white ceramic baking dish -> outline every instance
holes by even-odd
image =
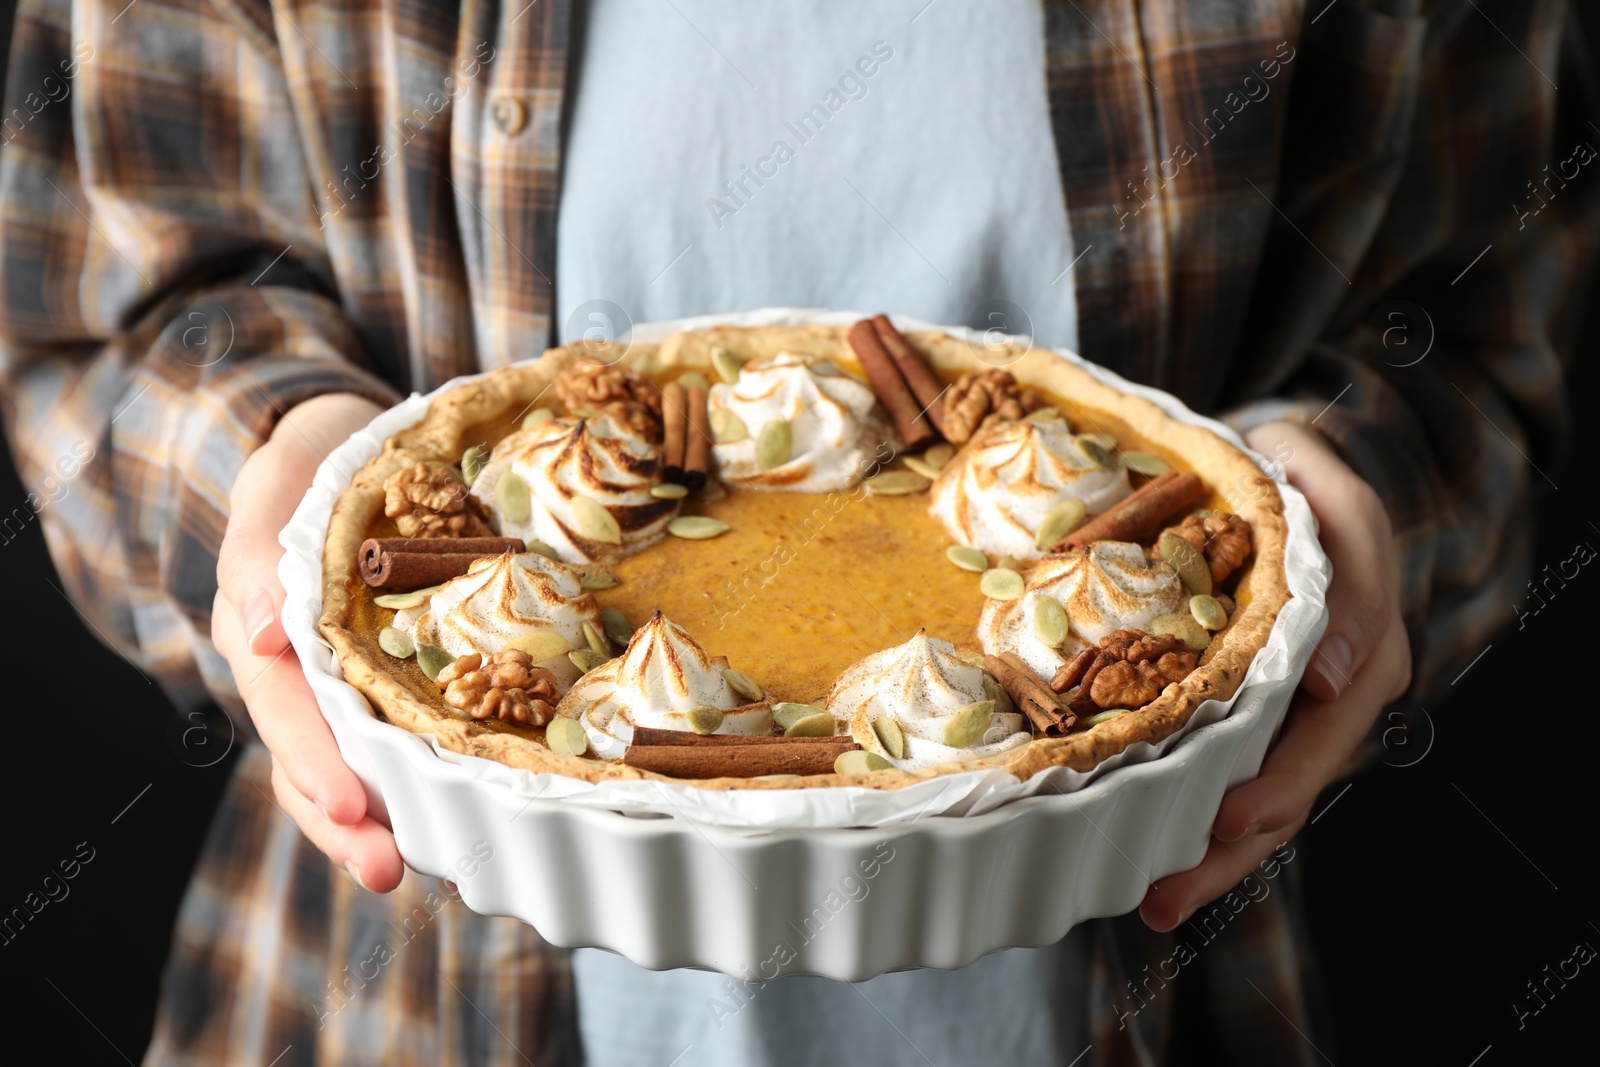
[[[929,815],[872,827],[760,830],[723,828],[692,817],[663,788],[659,815],[626,814],[546,796],[529,797],[511,768],[438,750],[427,739],[377,720],[362,695],[342,680],[336,658],[317,633],[322,539],[334,498],[391,433],[419,417],[429,398],[413,396],[334,451],[284,534],[285,625],[342,753],[366,786],[373,808],[391,824],[406,864],[423,874],[451,878],[472,910],[526,920],[554,945],[606,947],[648,968],[699,966],[753,980],[806,972],[852,982],[907,967],[957,968],[999,948],[1049,945],[1084,919],[1125,913],[1138,905],[1152,881],[1199,863],[1223,792],[1256,774],[1327,618],[1322,602],[1329,570],[1303,497],[1280,481],[1290,522],[1290,586],[1300,603],[1281,617],[1274,636],[1288,652],[1270,679],[1253,670],[1229,708],[1209,702],[1195,719],[1220,717],[1063,792],[1051,789],[974,816]],[[1116,387],[1154,400],[1175,417],[1205,424],[1237,443],[1232,432],[1183,408],[1174,398],[1089,368]],[[839,321],[844,315],[774,309],[715,321]],[[650,336],[712,319],[652,326]]]

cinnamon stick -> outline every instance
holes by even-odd
[[[909,449],[918,449],[937,440],[937,433],[920,410],[921,406],[895,361],[885,348],[871,319],[863,319],[853,326],[848,336],[849,342],[875,394],[893,421],[896,431]]]
[[[1199,477],[1191,472],[1177,472],[1169,471],[1154,479],[1113,507],[1080,527],[1052,548],[1052,552],[1065,552],[1084,548],[1096,541],[1137,541],[1152,532],[1165,520],[1205,496],[1206,489]]]
[[[1040,732],[1044,736],[1060,736],[1076,723],[1077,718],[1057,697],[1014,653],[1006,652],[999,656],[985,655],[984,666]]]
[[[672,382],[662,387],[664,432],[665,436],[663,455],[663,481],[681,483],[683,478],[687,435],[690,433],[687,391],[680,382]]]
[[[693,491],[705,487],[708,477],[711,436],[705,388],[693,385],[687,389],[688,425],[686,436],[683,478],[682,484]]]
[[[512,538],[483,537],[479,538],[377,538],[364,541],[358,553],[358,568],[364,581],[374,588],[407,590],[435,585],[465,573],[476,559],[509,551],[520,553],[525,550],[524,541]]]
[[[759,745],[806,745],[835,748],[844,751],[859,747],[849,734],[839,734],[821,737],[776,737],[769,735],[742,735],[726,734],[701,735],[686,731],[634,726],[632,744],[645,747],[662,746],[705,747],[733,747]]]
[[[771,739],[767,744],[712,744],[629,745],[624,754],[624,763],[628,766],[677,778],[700,779],[727,777],[751,777],[770,774],[832,774],[838,753],[857,747],[852,742],[848,749],[827,745],[802,745],[779,739]]]
[[[894,361],[921,408],[932,421],[941,436],[948,436],[945,432],[943,394],[946,388],[885,314],[874,315],[872,321],[880,342]]]

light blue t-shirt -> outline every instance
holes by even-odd
[[[585,16],[559,215],[556,291],[562,339],[643,322],[777,305],[891,311],[935,322],[1030,333],[1044,346],[1076,347],[1073,250],[1044,93],[1042,12],[1036,0],[914,0],[894,4],[841,0],[757,5],[726,0],[590,0]],[[795,975],[750,988],[709,971],[646,971],[611,953],[583,949],[573,956],[580,1030],[589,1067],[721,1065],[1069,1063],[1084,1049],[1085,952],[1080,934],[1047,949],[998,952],[958,972],[909,971],[854,985]]]
[[[726,0],[590,0],[584,24],[558,220],[556,299],[563,342],[618,312],[637,323],[770,306],[845,308],[912,315],[930,322],[1029,332],[1042,345],[1076,349],[1077,327],[1071,268],[1074,256],[1045,95],[1042,14],[1037,0],[913,0],[893,4],[840,0],[755,5]]]

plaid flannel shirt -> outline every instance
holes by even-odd
[[[237,698],[207,634],[229,486],[241,462],[292,404],[334,390],[382,400],[537,353],[550,342],[563,112],[575,13],[571,0],[137,0],[24,0],[18,7],[0,154],[0,366],[7,430],[26,485],[74,479],[71,494],[37,493],[0,521],[6,539],[37,517],[69,594],[100,638],[159,678],[180,706]],[[1208,411],[1228,404],[1241,427],[1279,414],[1315,424],[1382,496],[1394,524],[1418,695],[1432,694],[1506,621],[1529,568],[1531,495],[1554,473],[1568,433],[1562,374],[1594,245],[1600,175],[1587,172],[1600,132],[1583,121],[1586,56],[1562,0],[1045,0],[1047,89],[1073,239],[1082,354]],[[264,752],[243,753],[180,915],[149,1063],[578,1063],[568,958],[522,924],[468,913],[435,881],[411,875],[394,895],[365,894],[336,872],[271,805]],[[1194,929],[1156,936],[1129,918],[1095,923],[1091,1014],[1096,1064],[1174,1062],[1202,1044],[1230,1062],[1310,1062],[1303,958],[1283,892],[1236,911],[1226,934],[1196,953],[1202,976],[1151,996],[1148,977]]]

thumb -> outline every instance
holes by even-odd
[[[276,569],[283,552],[277,538],[316,473],[315,455],[270,441],[245,460],[236,479],[230,497],[230,519],[219,551],[217,570],[218,589],[236,614],[249,651],[256,655],[276,656],[289,642],[280,620],[284,594]]]
[[[366,424],[380,409],[370,401],[352,394],[324,394],[297,405],[281,418],[268,440],[242,464],[230,493],[230,516],[218,557],[218,590],[235,612],[251,654],[274,656],[289,645],[280,621],[284,594],[276,572],[283,551],[278,541],[279,530],[289,521],[325,456],[352,432]]]
[[[1252,447],[1282,459],[1289,482],[1303,493],[1320,523],[1319,539],[1334,569],[1327,596],[1329,621],[1302,684],[1313,698],[1335,700],[1344,692],[1379,641],[1385,638],[1396,618],[1398,580],[1391,527],[1386,510],[1374,490],[1350,468],[1318,433],[1295,424],[1276,422],[1258,427],[1246,436]]]

